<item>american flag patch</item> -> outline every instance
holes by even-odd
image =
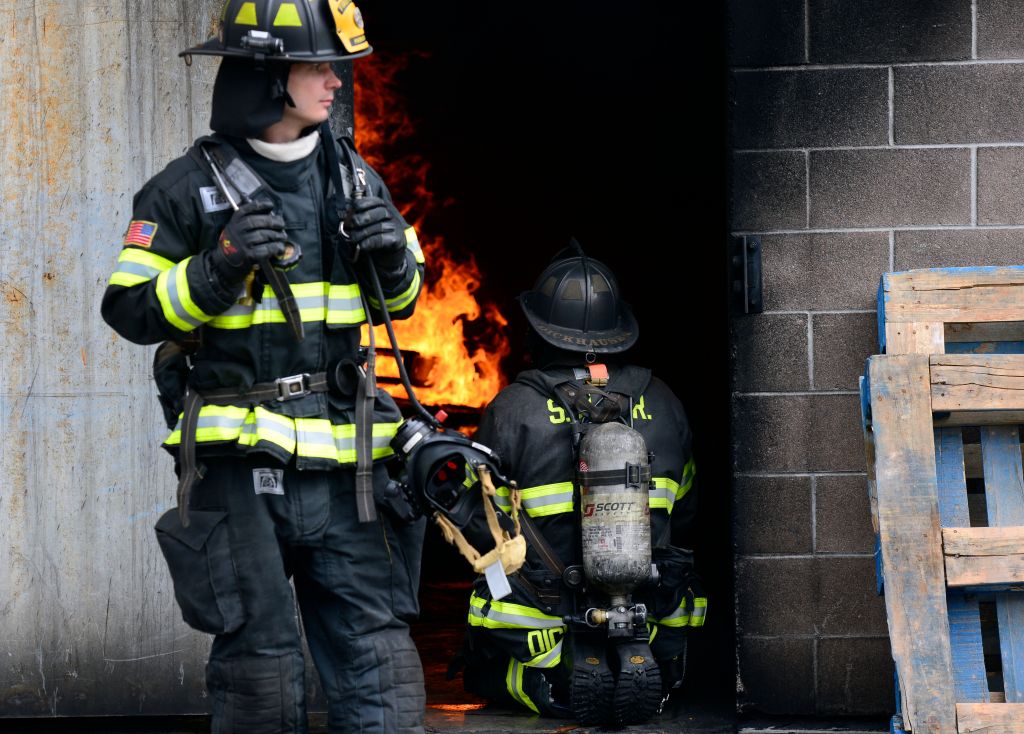
[[[123,244],[126,246],[131,245],[146,248],[150,247],[158,227],[157,223],[141,220],[132,220],[124,237]]]

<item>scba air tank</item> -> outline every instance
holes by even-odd
[[[581,440],[579,451],[579,476],[581,503],[582,549],[584,570],[587,580],[595,587],[615,597],[627,596],[636,586],[649,578],[651,570],[651,550],[649,504],[650,465],[645,441],[637,431],[620,423],[604,423],[591,428]]]

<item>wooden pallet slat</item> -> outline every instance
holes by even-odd
[[[943,550],[946,561],[946,582],[951,587],[974,587],[1020,585],[1024,588],[1024,527],[942,527]]]
[[[969,597],[959,590],[948,590],[947,605],[956,702],[987,702],[989,698],[988,685],[985,670],[979,606],[975,596]],[[961,428],[948,429],[936,429],[934,433],[940,522],[942,526],[968,526],[970,522],[967,494],[963,436]],[[947,553],[946,572],[948,582],[949,562]]]
[[[981,429],[982,458],[985,477],[987,510],[990,526],[1024,526],[1024,485],[1019,432],[1017,426],[986,426]],[[1024,702],[1024,596],[1013,593],[1001,593],[996,598],[1004,687],[1007,702]]]
[[[957,703],[956,710],[959,729],[960,734],[1024,734],[1024,704],[1018,703],[991,703],[987,704],[971,703]]]
[[[993,410],[1004,411],[1024,411],[1024,355],[932,355],[931,363],[932,411],[958,411],[962,410],[983,411]]]
[[[909,725],[915,731],[948,734],[956,731],[955,713],[948,696],[954,688],[947,605],[937,499],[938,493],[930,395],[929,357],[910,355],[869,359],[869,379],[876,465],[875,478],[888,616],[894,658],[900,678]],[[916,570],[913,574],[899,572],[908,567]]]

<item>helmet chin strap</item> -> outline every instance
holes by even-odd
[[[287,89],[286,85],[286,81],[279,76],[275,76],[273,84],[273,98],[275,99],[283,97],[286,104],[292,108],[296,108],[296,104]],[[285,75],[285,79],[287,79],[287,72]]]

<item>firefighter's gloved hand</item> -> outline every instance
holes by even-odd
[[[381,280],[385,284],[399,282],[404,275],[407,267],[405,233],[401,223],[394,214],[393,210],[383,198],[372,196],[366,196],[352,200],[350,239],[359,248],[359,252],[371,256],[378,269]]]
[[[273,213],[273,204],[266,201],[253,201],[244,204],[236,210],[222,232],[217,247],[210,251],[210,263],[213,269],[226,283],[235,284],[240,283],[259,260],[266,258],[274,259],[284,255],[286,248],[285,221],[278,215]]]

